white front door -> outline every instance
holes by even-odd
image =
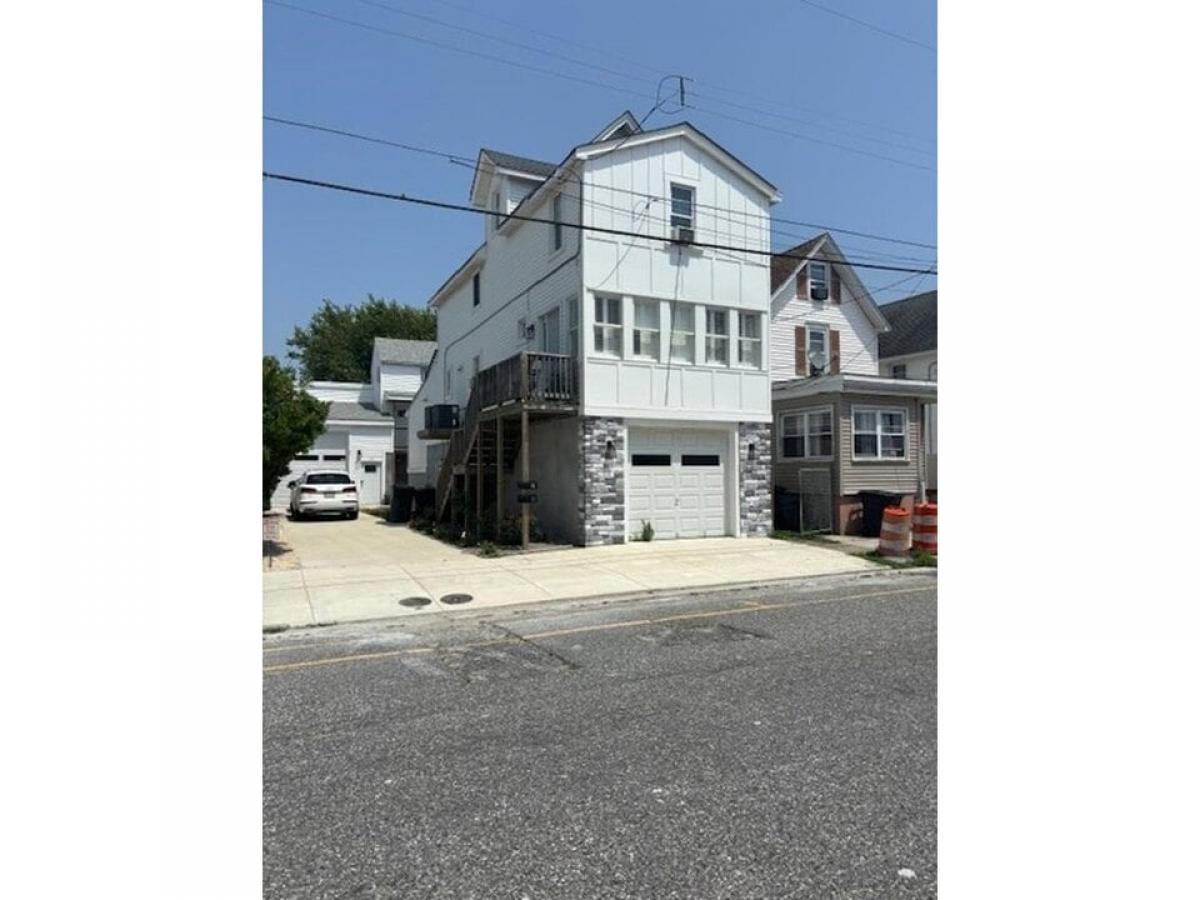
[[[629,429],[629,467],[627,471],[627,520],[630,537],[639,537],[645,521],[652,523],[655,539],[718,536],[728,534],[725,516],[727,433],[696,429],[634,428]]]
[[[383,463],[378,461],[362,461],[358,467],[358,492],[360,505],[365,506],[379,505],[382,501],[382,475]]]
[[[540,351],[548,353],[560,354],[560,321],[558,309],[555,309],[540,317]]]

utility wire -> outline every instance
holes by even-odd
[[[355,28],[391,36],[482,59],[548,76],[653,100],[657,102],[658,98],[632,89],[509,59],[480,51],[473,50],[415,35],[330,14],[278,0],[263,0],[264,3]],[[933,172],[933,168],[882,154],[780,128],[769,126],[723,112],[701,108],[689,103],[687,107],[703,113],[802,140],[870,158],[914,169]]]
[[[418,147],[363,133],[293,119],[264,115],[264,120],[292,127],[332,134],[338,136],[444,158],[454,164],[473,169],[477,166],[477,158],[429,148]],[[937,249],[936,245],[885,236],[863,231],[750,212],[737,212],[730,209],[696,201],[694,205],[700,209],[709,209],[728,215],[733,222],[739,216],[745,224],[755,220],[771,223],[772,227],[777,223],[788,224],[877,241],[933,250]],[[668,197],[618,187],[598,186],[600,190],[665,201]],[[776,230],[775,234],[799,236],[789,232]]]
[[[804,4],[826,13],[846,20],[877,33],[896,39],[917,47],[936,53],[936,47],[880,27],[864,20],[860,19],[810,0],[799,0]]]
[[[406,195],[277,173],[263,171],[264,178],[347,193],[478,215],[493,216],[495,211],[465,205]],[[937,273],[932,270],[864,262],[849,259],[839,260],[816,257],[807,257],[786,253],[777,253],[771,250],[736,246],[707,242],[693,241],[688,245],[702,249],[719,250],[755,256],[788,258],[842,264],[883,271]],[[505,218],[598,233],[651,240],[667,243],[676,243],[668,237],[647,236],[631,231],[574,223],[518,214],[514,212],[506,214]]]

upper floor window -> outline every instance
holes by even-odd
[[[495,191],[493,195],[492,207],[493,211],[492,220],[493,230],[497,229],[501,222],[501,218],[500,214],[501,208],[501,195],[499,191]]]
[[[809,376],[815,376],[825,374],[829,361],[829,334],[827,328],[813,325],[807,325],[807,366]]]
[[[473,276],[472,282],[473,300],[473,306],[477,307],[480,305],[481,299],[480,273],[476,272]]]
[[[831,408],[786,414],[780,417],[781,457],[791,459],[830,459],[833,455],[833,417]]]
[[[568,311],[567,318],[568,350],[571,356],[578,358],[579,354],[579,317],[580,309],[577,297],[568,298],[566,305]]]
[[[828,280],[829,276],[828,267],[826,263],[811,262],[808,266],[809,299],[816,301],[823,301],[829,298],[829,287]]]
[[[556,251],[562,248],[563,242],[562,205],[562,198],[561,194],[556,194],[552,201],[552,218],[554,222],[552,236],[552,249]]]
[[[761,319],[759,313],[751,313],[739,312],[738,364],[746,367],[760,368],[762,356]]]
[[[595,296],[595,307],[594,344],[596,353],[616,356],[620,356],[622,351],[622,298]]]
[[[674,228],[678,227],[690,229],[694,229],[694,205],[695,189],[689,186],[671,183],[671,210],[670,225]]]
[[[670,361],[691,364],[695,361],[695,309],[693,305],[686,303],[675,303],[672,315],[670,345]]]
[[[852,413],[853,460],[887,459],[906,460],[907,419],[906,412],[902,409],[854,407]]]
[[[706,312],[705,362],[712,364],[729,365],[729,319],[728,312],[724,310],[708,308]]]
[[[655,300],[634,300],[633,357],[658,360],[659,355],[660,327],[660,317],[659,302]]]
[[[891,366],[891,377],[895,379],[907,379],[907,368],[906,364],[896,364]]]

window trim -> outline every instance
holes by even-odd
[[[670,206],[667,210],[667,228],[689,228],[696,232],[696,185],[672,176],[668,181],[667,186],[667,196]],[[687,191],[691,196],[688,206],[687,224],[676,224],[675,219],[677,214],[681,220],[685,217],[675,212],[675,188]]]
[[[821,261],[809,261],[807,265],[808,269],[807,272],[808,298],[811,302],[821,303],[827,302],[831,296],[831,264]],[[823,272],[823,283],[825,291],[825,298],[818,298],[813,296],[815,281],[813,277],[813,273],[816,267],[820,267]]]
[[[853,462],[898,464],[911,462],[911,434],[908,410],[903,407],[895,407],[876,405],[850,405],[850,457]],[[855,427],[855,415],[872,411],[876,416],[876,427],[874,433],[877,439],[877,450],[881,455],[883,433],[881,429],[882,423],[879,413],[900,413],[903,421],[904,455],[900,457],[868,456],[859,456],[855,448],[855,438],[858,433]]]
[[[764,353],[763,351],[762,318],[761,313],[755,311],[737,310],[737,359],[734,363],[731,359],[731,364],[735,367],[752,371],[762,370]],[[743,362],[741,358],[742,341],[757,343],[759,360],[757,364]],[[743,317],[751,319],[757,323],[759,333],[757,337],[745,337],[743,333]]]
[[[621,318],[615,323],[598,319],[593,314],[593,339],[591,343],[592,353],[599,357],[611,359],[622,359],[624,355],[624,317],[623,313],[624,299],[621,295],[594,293],[592,296],[593,302],[592,306],[594,314],[597,301],[602,301],[606,316],[611,303],[615,302]],[[602,329],[615,332],[617,336],[615,343],[618,349],[615,353],[607,350],[597,349],[595,339]]]
[[[777,459],[783,461],[832,462],[836,455],[838,421],[832,405],[785,410],[778,413],[776,420],[776,432],[778,436],[776,444]],[[784,433],[783,420],[788,417],[802,417],[803,425],[800,435],[803,439],[805,455],[808,449],[808,419],[809,415],[829,413],[830,418],[831,454],[816,456],[804,455],[798,456],[784,455]]]
[[[703,356],[703,364],[710,367],[727,369],[732,367],[731,345],[732,319],[731,313],[735,311],[730,308],[712,305],[704,305],[705,321]],[[709,359],[709,340],[721,340],[725,341],[726,357],[725,362]],[[723,334],[711,331],[709,327],[709,317],[710,313],[723,313],[725,317],[725,330]]]

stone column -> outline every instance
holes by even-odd
[[[622,418],[584,417],[580,419],[579,512],[585,546],[624,543],[626,526],[624,496],[626,426]]]
[[[740,525],[742,536],[749,537],[767,536],[773,527],[773,506],[771,488],[771,471],[772,431],[770,423],[752,423],[744,422],[738,424],[739,482],[738,488]]]

